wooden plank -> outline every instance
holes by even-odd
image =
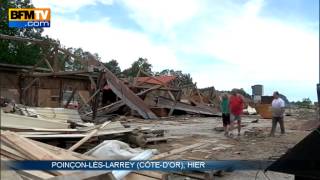
[[[80,98],[80,99],[83,103],[84,105],[89,106],[91,105],[87,104],[87,100],[83,97],[81,93],[78,92],[78,94]]]
[[[52,72],[55,72],[48,60],[46,58],[42,59],[44,60],[48,67]]]
[[[210,109],[194,106],[192,106],[188,104],[185,103],[172,101],[173,100],[163,97],[159,96],[157,102],[157,106],[159,107],[172,109],[170,108],[174,107],[174,109],[183,110],[183,111],[195,113],[209,115],[217,115],[217,111],[216,113],[212,108],[212,110]]]
[[[91,88],[96,89],[96,87],[97,87],[95,82],[91,75],[89,74],[88,76],[91,83]]]
[[[165,174],[161,172],[153,171],[138,171],[130,173],[133,174],[137,174],[149,177],[152,177],[154,179],[163,179],[163,178]]]
[[[122,106],[125,105],[124,101],[120,100],[121,101],[118,101],[109,105],[108,109],[102,113],[99,114],[106,114],[111,113],[117,110]],[[153,90],[160,88],[163,85],[157,85],[155,86],[154,86],[138,93],[136,95],[140,96],[145,94]],[[99,108],[98,111],[100,110]]]
[[[122,179],[125,180],[160,180],[162,179],[155,178],[148,176],[146,176],[142,174],[135,173],[131,173],[129,174]]]
[[[104,76],[103,72],[100,72],[97,80],[97,86],[98,90],[94,93],[98,93],[97,94],[96,96],[91,96],[95,98],[94,99],[91,104],[92,109],[91,107],[93,113],[92,114],[92,120],[95,120],[97,114],[97,110],[99,105],[100,97],[100,89],[103,89],[103,87],[105,83]]]
[[[85,134],[80,134],[76,133],[78,134],[65,134],[47,135],[35,135],[37,134],[31,135],[23,135],[23,137],[26,137],[34,139],[64,139],[73,138],[71,139],[78,138],[82,138],[86,136]],[[133,128],[120,128],[122,129],[105,130],[101,130],[97,132],[99,133],[93,136],[102,136],[116,134],[128,133],[133,131],[135,129]]]
[[[85,103],[86,104],[88,104],[97,94],[101,91],[100,87],[99,89],[97,89],[91,97],[88,97],[90,98],[86,100]]]
[[[9,152],[1,149],[0,152],[1,155],[6,157],[10,159],[17,160],[26,160],[24,158],[17,156],[16,155]]]
[[[1,140],[2,140],[7,143],[14,144],[13,148],[14,148],[20,152],[25,152],[23,153],[28,154],[28,157],[32,157],[32,159],[37,160],[62,160],[62,158],[37,145],[26,138],[23,137],[13,132],[8,131],[4,131],[2,132],[1,133]]]
[[[41,107],[48,107],[50,104],[51,100],[50,95],[51,97],[51,90],[47,89],[39,89],[38,92],[39,95],[38,98],[39,96],[38,101],[38,105]]]
[[[100,129],[102,129],[112,121],[107,121],[104,123],[98,128],[92,131],[79,141],[67,150],[71,151],[74,151],[76,149],[92,137],[97,134]]]
[[[32,80],[27,86],[23,88],[23,93],[22,91],[23,94],[37,81],[39,81],[39,78],[36,78]]]
[[[37,68],[43,61],[46,57],[43,57],[39,60],[38,61],[29,71],[29,73],[33,73]]]
[[[54,146],[48,144],[33,140],[30,139],[30,141],[36,144],[41,147],[46,149],[50,151],[56,155],[57,155],[64,158],[64,160],[96,160],[97,158],[90,156],[89,156],[82,154],[70,151],[69,151],[65,149]]]
[[[3,131],[5,132],[1,132],[1,140],[8,144],[13,148],[24,154],[25,154],[32,160],[63,160],[62,158],[47,150],[43,148],[38,146],[34,143],[23,137],[13,132],[7,131]],[[66,174],[69,172],[59,171],[51,171],[52,174],[59,175]]]
[[[117,101],[113,103],[106,106],[102,107],[97,110],[98,114],[101,115],[111,113],[119,109],[120,107],[125,105],[124,101],[120,100],[118,101]],[[153,90],[160,88],[163,85],[157,85],[155,86],[154,86],[138,93],[136,95],[140,96],[145,94]],[[84,115],[89,115],[93,113],[91,112],[87,113]]]
[[[83,99],[84,102],[85,100],[85,102],[89,99],[90,95],[89,91],[85,90],[79,90],[78,93],[79,95],[80,93]]]
[[[55,76],[62,76],[69,75],[84,74],[88,73],[88,71],[86,70],[80,70],[76,71],[61,71],[57,72],[43,73],[39,73],[37,72],[30,74],[30,76],[37,77]]]
[[[171,137],[153,137],[151,138],[147,138],[146,141],[147,143],[151,142],[166,141]]]
[[[0,39],[11,40],[26,42],[30,42],[32,43],[44,45],[55,44],[55,43],[47,41],[36,39],[27,38],[23,37],[16,36],[12,36],[1,34],[0,35]]]
[[[206,144],[207,143],[195,143],[197,144],[188,145],[190,146],[185,146],[180,148],[174,149],[168,152],[162,153],[152,157],[151,159],[154,160],[156,160],[164,158],[177,154],[181,153],[188,150],[202,146]]]
[[[204,102],[202,97],[198,89],[196,89],[197,94],[199,97],[201,103],[203,104]]]
[[[74,88],[72,92],[70,97],[68,98],[67,102],[64,106],[66,109],[69,105],[69,104],[73,98],[77,90],[77,88]]]
[[[20,170],[16,171],[17,173],[28,177],[32,179],[39,180],[48,179],[54,177],[54,175],[52,175],[43,171],[33,170]],[[4,161],[11,160],[3,156],[1,156],[1,160]]]
[[[56,176],[53,175],[43,171],[31,170],[17,170],[19,171],[15,171],[19,174],[27,177],[33,180],[42,180],[52,178]]]
[[[62,175],[53,177],[47,180],[79,180],[83,179],[84,180],[100,180],[98,179],[105,180],[115,180],[115,178],[111,172],[107,171],[86,171],[82,172],[77,172],[70,174]]]
[[[1,172],[1,177],[0,179],[7,180],[23,180],[23,178],[13,170],[6,169],[2,169]]]
[[[9,154],[13,155],[19,159],[27,159],[28,157],[16,150],[12,148],[3,142],[1,142],[1,152],[8,152],[5,154],[11,153]],[[14,159],[16,159],[15,157]]]
[[[108,84],[114,93],[126,103],[131,109],[135,110],[145,119],[158,119],[158,118],[149,108],[144,102],[143,100],[136,95],[120,80],[110,71],[106,68],[104,69],[105,73],[105,79],[107,80]]]
[[[42,133],[40,132],[47,133],[51,132],[54,133],[74,133],[85,132],[88,130],[74,129],[55,129],[39,128],[30,128],[26,127],[16,128],[1,127],[2,130],[10,130],[18,133],[19,132],[23,132],[23,133],[27,132],[31,132]]]
[[[34,114],[39,116],[43,119],[53,121],[65,122],[69,121],[76,122],[82,122],[81,118],[77,110],[73,109],[59,108],[28,108],[29,112],[31,112],[31,110],[34,110]]]
[[[32,127],[37,128],[44,128],[51,129],[49,128],[56,129],[64,129],[68,128],[69,124],[68,123],[64,123],[46,120],[40,118],[36,118],[19,115],[8,113],[1,113],[1,126],[3,127],[22,128],[28,128]]]

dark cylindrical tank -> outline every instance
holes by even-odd
[[[253,85],[252,88],[252,95],[255,96],[262,96],[263,94],[263,85]]]

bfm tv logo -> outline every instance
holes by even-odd
[[[51,15],[50,8],[9,8],[8,14],[9,20],[9,27],[26,28],[33,28],[50,27],[50,23]]]

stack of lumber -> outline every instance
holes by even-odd
[[[38,108],[34,107],[32,108],[18,104],[14,108],[11,113],[9,112],[5,113],[1,109],[1,118],[4,119],[3,126],[7,127],[18,128],[30,127],[39,128],[57,129],[60,128],[68,128],[70,122],[77,123],[82,123],[81,118],[77,110],[72,109],[58,108]]]
[[[95,157],[88,156],[70,151],[46,144],[26,138],[21,136],[16,133],[9,131],[1,131],[1,159],[4,160],[95,160]],[[86,179],[90,178],[87,173],[87,177],[79,172],[74,173],[70,171],[50,171],[50,172],[35,170],[17,170],[16,172],[25,179],[63,179],[63,177],[76,177],[79,179]],[[104,172],[99,175],[108,174],[107,179],[112,179],[112,174],[108,172]]]
[[[17,109],[15,112],[9,113],[4,113],[1,108],[1,130],[8,130],[13,131],[24,137],[38,140],[62,147],[70,147],[81,139],[84,138],[88,138],[80,149],[86,150],[91,148],[98,144],[101,140],[115,137],[116,136],[125,136],[133,131],[136,128],[126,128],[118,121],[112,122],[108,122],[108,124],[102,128],[99,127],[102,125],[87,124],[83,128],[83,124],[76,117],[80,117],[77,111],[60,108],[33,108],[25,107]],[[69,118],[76,123],[75,129],[70,128],[69,122],[70,122]],[[79,122],[82,127],[78,126]],[[93,131],[97,131],[96,132],[92,134]],[[73,117],[76,120],[72,120]]]
[[[15,128],[17,129],[22,128],[22,129],[26,128],[30,128],[30,127],[34,128],[38,128],[57,129],[64,129],[69,127],[69,123],[61,122],[50,120],[40,118],[32,117],[25,116],[16,114],[8,113],[1,112],[1,128]]]
[[[81,118],[77,110],[73,109],[59,108],[39,108],[33,107],[32,110],[40,117],[44,119],[47,119],[57,121],[65,122],[69,121],[76,122],[82,122]]]
[[[80,123],[81,119],[77,111],[75,114],[74,110],[70,110],[61,108],[34,108],[35,111],[27,111],[32,117],[28,116],[10,113],[4,113],[1,109],[1,130],[9,130],[17,132],[25,137],[28,137],[38,139],[51,139],[55,138],[59,139],[82,138],[86,136],[91,131],[100,126],[98,125],[90,125],[86,127],[79,127],[75,129],[71,129],[68,122],[73,121]],[[134,129],[130,128],[126,128],[118,121],[109,124],[104,128],[99,130],[95,136],[99,136],[115,134],[131,132]],[[34,117],[35,113],[39,117]]]

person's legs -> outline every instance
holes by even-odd
[[[272,128],[271,129],[270,136],[274,136],[277,124],[277,118],[276,117],[272,117]]]
[[[238,136],[240,136],[241,126],[241,119],[239,115],[237,122],[238,128]]]
[[[223,113],[222,116],[223,125],[224,129],[224,134],[227,135],[227,127],[226,114]]]
[[[281,131],[281,134],[285,134],[284,120],[284,118],[282,117],[279,118],[279,123]]]
[[[231,135],[232,133],[232,132],[234,128],[234,122],[235,116],[232,114],[230,114],[230,121],[229,130]]]
[[[230,114],[227,114],[226,117],[226,134],[229,135],[230,121]]]

